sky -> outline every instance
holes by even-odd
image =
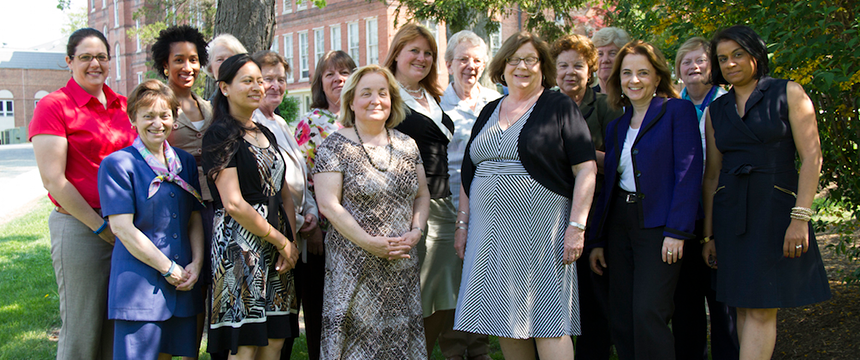
[[[13,48],[28,48],[63,38],[62,29],[68,18],[63,11],[57,9],[58,0],[0,0],[0,47]],[[72,9],[78,10],[86,6],[87,0],[71,0]]]

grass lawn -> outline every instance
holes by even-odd
[[[51,339],[51,333],[60,328],[59,305],[57,289],[50,257],[50,240],[47,222],[49,214],[53,206],[46,197],[29,213],[4,225],[0,225],[0,307],[0,359],[52,359],[56,357],[56,339]],[[307,348],[304,334],[294,344],[291,359],[308,359]],[[490,337],[490,354],[493,359],[504,359],[496,337]],[[444,359],[437,345],[430,359]],[[211,359],[207,353],[201,352],[200,359],[205,360]]]

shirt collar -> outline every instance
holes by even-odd
[[[78,107],[83,107],[93,100],[98,101],[95,97],[88,93],[72,78],[70,78],[66,85],[66,92],[73,100]],[[102,86],[108,107],[110,107],[118,98],[117,94],[115,93],[106,84]]]

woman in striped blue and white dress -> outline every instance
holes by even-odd
[[[555,85],[555,67],[546,43],[534,34],[520,32],[507,39],[489,66],[491,79],[509,87],[510,95],[486,105],[477,120],[465,151],[455,245],[459,256],[465,260],[456,312],[455,330],[498,336],[505,357],[511,359],[534,359],[536,346],[541,359],[573,358],[573,348],[570,336],[579,334],[579,318],[576,273],[573,263],[583,253],[583,234],[593,194],[596,169],[595,154],[587,124],[576,106],[568,96],[548,89]]]

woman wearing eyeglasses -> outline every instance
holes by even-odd
[[[547,44],[534,34],[519,32],[507,39],[489,66],[491,79],[509,87],[509,95],[486,105],[476,121],[464,155],[455,247],[464,264],[455,320],[455,330],[498,336],[505,358],[514,359],[535,359],[535,347],[542,359],[573,359],[572,335],[579,335],[578,308],[575,262],[583,250],[585,225],[592,199],[596,172],[595,153],[587,123],[569,96],[548,89],[555,85],[556,70]]]
[[[76,30],[68,39],[66,61],[72,75],[66,86],[39,100],[29,127],[29,132],[43,184],[56,208],[51,212],[48,222],[51,238],[51,256],[58,287],[62,325],[57,346],[57,359],[108,359],[112,358],[113,324],[107,317],[107,302],[111,255],[115,238],[105,219],[100,215],[100,200],[97,188],[97,174],[101,161],[110,154],[131,144],[137,134],[130,125],[126,110],[126,98],[113,92],[105,83],[110,69],[110,54],[107,40],[100,31],[90,28]]]

